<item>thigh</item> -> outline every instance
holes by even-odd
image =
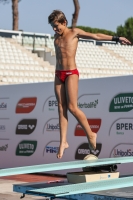
[[[79,78],[78,75],[74,74],[75,75],[69,75],[71,76],[67,77],[65,84],[66,89],[66,93],[68,106],[69,108],[69,105],[74,106],[78,107],[77,106],[78,90],[78,82]]]
[[[60,81],[58,77],[55,76],[54,88],[56,97],[57,98],[58,104],[59,106],[59,104],[63,106],[67,106],[67,102],[65,88],[65,84],[61,82],[63,81]]]

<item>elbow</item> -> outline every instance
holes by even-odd
[[[100,40],[100,37],[96,34],[94,34],[92,38],[92,39],[96,40]]]
[[[100,36],[96,34],[95,36],[95,40],[101,40],[101,37]]]

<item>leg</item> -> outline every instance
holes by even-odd
[[[67,148],[68,148],[67,137],[66,139],[67,131],[68,120],[67,113],[67,103],[65,89],[65,84],[61,82],[58,78],[58,77],[55,76],[55,93],[58,103],[59,122],[60,128],[60,142],[59,151],[57,155],[57,158],[61,158],[63,155],[64,149]]]
[[[94,134],[91,130],[86,117],[84,113],[78,108],[77,104],[78,88],[78,76],[74,74],[75,75],[70,75],[66,80],[65,84],[67,97],[67,102],[69,111],[71,112],[78,121],[84,130],[87,136],[89,143],[90,150],[91,149],[96,149],[96,138],[97,136],[95,132]]]

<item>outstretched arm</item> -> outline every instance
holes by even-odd
[[[91,39],[105,41],[114,41],[119,42],[123,44],[131,44],[131,42],[125,38],[123,37],[112,36],[104,34],[98,33],[94,34],[96,33],[92,33],[86,32],[80,29],[76,28],[75,31],[77,32],[77,36],[78,38],[87,39]]]

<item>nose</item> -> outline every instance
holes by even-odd
[[[54,27],[53,30],[56,31],[56,27]]]

